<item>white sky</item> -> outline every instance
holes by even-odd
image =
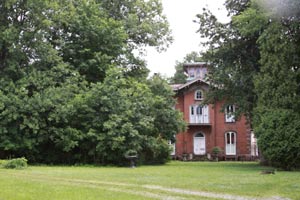
[[[199,33],[196,32],[200,26],[192,21],[196,19],[196,14],[201,13],[203,7],[209,8],[213,13],[215,15],[222,21],[226,20],[226,16],[227,12],[223,5],[226,0],[162,0],[164,12],[168,19],[174,40],[166,52],[159,53],[153,48],[147,48],[147,55],[145,58],[147,62],[147,67],[151,70],[150,74],[157,73],[170,77],[175,73],[175,67],[176,61],[182,62],[185,56],[189,53],[193,51],[199,52],[204,49],[200,45],[201,38]]]

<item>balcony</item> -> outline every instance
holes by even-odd
[[[189,121],[189,125],[210,125],[210,122],[208,113],[208,106],[195,105],[191,105],[193,106],[190,106],[190,112]]]

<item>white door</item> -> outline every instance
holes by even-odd
[[[206,151],[205,138],[203,134],[201,133],[199,133],[195,135],[194,138],[194,154],[197,155],[204,155]]]
[[[225,134],[226,151],[226,155],[236,155],[236,134],[233,132],[229,132]]]

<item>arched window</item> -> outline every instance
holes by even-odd
[[[226,155],[236,155],[236,133],[234,132],[229,132],[225,133],[225,143],[226,151]]]
[[[191,111],[191,115],[194,115],[194,107],[192,106],[190,107]]]
[[[196,90],[195,93],[195,100],[202,100],[203,98],[203,94],[201,90]]]

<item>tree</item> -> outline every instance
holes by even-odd
[[[298,1],[290,0],[276,5],[274,9],[270,11],[260,7],[260,10],[264,10],[263,16],[268,19],[268,24],[261,34],[258,41],[261,57],[260,61],[261,67],[260,73],[255,78],[255,91],[258,97],[257,106],[255,110],[257,114],[254,116],[255,124],[254,129],[258,138],[259,146],[263,155],[270,164],[288,170],[295,168],[300,167],[298,152],[300,141],[298,134],[299,130],[300,110],[300,105],[299,101],[300,95],[300,73],[299,69],[300,63],[300,50],[299,46],[300,42],[300,4]]]
[[[1,126],[0,135],[1,139],[0,144],[1,153],[3,157],[14,156],[18,157],[26,156],[32,162],[44,162],[48,163],[63,160],[65,155],[71,150],[78,145],[78,141],[82,136],[81,130],[75,129],[69,125],[67,116],[64,112],[70,101],[77,94],[86,89],[86,84],[79,74],[69,69],[65,66],[61,65],[46,71],[40,71],[33,69],[32,72],[25,77],[15,82],[5,82],[1,84],[2,97],[0,101],[1,107],[0,122]]]
[[[234,116],[238,116],[243,113],[250,119],[252,118],[254,106],[255,106],[257,97],[254,91],[254,84],[253,80],[255,75],[259,72],[259,61],[260,55],[256,42],[260,33],[258,31],[248,35],[241,33],[239,23],[237,17],[250,6],[250,0],[227,0],[225,5],[232,20],[227,23],[220,23],[217,19],[209,10],[203,9],[203,14],[198,14],[196,22],[199,23],[200,27],[198,31],[203,38],[208,38],[208,41],[202,44],[208,46],[208,51],[203,54],[203,59],[211,63],[209,66],[209,82],[215,87],[211,87],[206,98],[207,103],[213,103],[216,101],[221,100],[225,102],[223,108],[224,109],[226,105],[235,104],[237,108]]]
[[[76,97],[70,104],[69,116],[73,127],[83,126],[79,129],[87,133],[78,146],[77,152],[81,152],[88,161],[96,162],[105,164],[108,163],[121,164],[127,162],[124,155],[129,151],[137,151],[141,162],[155,162],[164,163],[169,157],[169,148],[166,141],[174,139],[174,135],[184,128],[184,123],[179,111],[173,109],[172,106],[174,104],[173,93],[165,81],[159,77],[155,77],[146,83],[142,83],[132,78],[128,78],[119,70],[114,69],[108,71],[107,76],[102,83],[94,84],[90,90]]]
[[[135,55],[138,53],[144,54],[144,47],[149,46],[155,47],[159,51],[165,50],[173,40],[166,16],[162,14],[163,10],[161,0],[128,0],[124,1],[120,0],[96,0],[107,13],[113,19],[121,22],[128,37],[126,42],[128,45],[127,51],[122,58],[126,59],[120,60],[122,67],[126,66],[127,70],[126,73],[137,78],[141,77],[146,78],[149,71],[145,66],[145,62]]]
[[[146,79],[147,70],[142,60],[132,52],[144,46],[151,45],[160,48],[168,44],[171,40],[167,21],[163,15],[160,1],[155,0],[147,1],[108,1],[84,0],[74,1],[8,0],[0,2],[0,60],[0,92],[0,157],[26,156],[30,162],[59,163],[89,162],[121,164],[125,161],[124,153],[130,150],[136,150],[140,155],[144,155],[145,160],[163,162],[167,161],[169,149],[166,143],[182,124],[182,118],[171,106],[173,101],[171,91],[163,81],[160,82],[165,90],[165,94],[156,94],[157,90],[152,91]],[[156,112],[160,109],[164,109],[165,115],[173,117],[170,121],[160,119]],[[167,122],[174,126],[164,125],[159,121]],[[167,108],[159,107],[159,102]]]
[[[101,5],[107,12],[110,17],[118,21],[122,22],[128,35],[128,41],[131,47],[135,49],[140,47],[144,47],[147,45],[151,46],[156,47],[161,50],[165,49],[169,45],[172,40],[171,33],[166,17],[162,14],[163,10],[161,0],[150,0],[146,1],[140,0],[127,1],[113,0],[102,0],[98,2],[101,4]]]
[[[145,67],[145,63],[137,56],[133,52],[136,50],[142,51],[140,47],[149,46],[154,46],[160,49],[167,45],[172,41],[168,24],[164,15],[162,15],[162,9],[161,2],[157,0],[145,1],[114,1],[98,2],[95,0],[63,1],[19,0],[15,1],[9,0],[1,3],[0,7],[1,15],[1,58],[2,60],[0,68],[8,73],[12,76],[19,77],[20,69],[29,65],[41,68],[45,67],[48,68],[56,64],[62,60],[70,64],[91,82],[102,81],[105,76],[105,72],[109,67],[118,65],[127,69],[127,73],[133,77],[136,71],[139,77],[143,74],[145,79],[148,71]]]

